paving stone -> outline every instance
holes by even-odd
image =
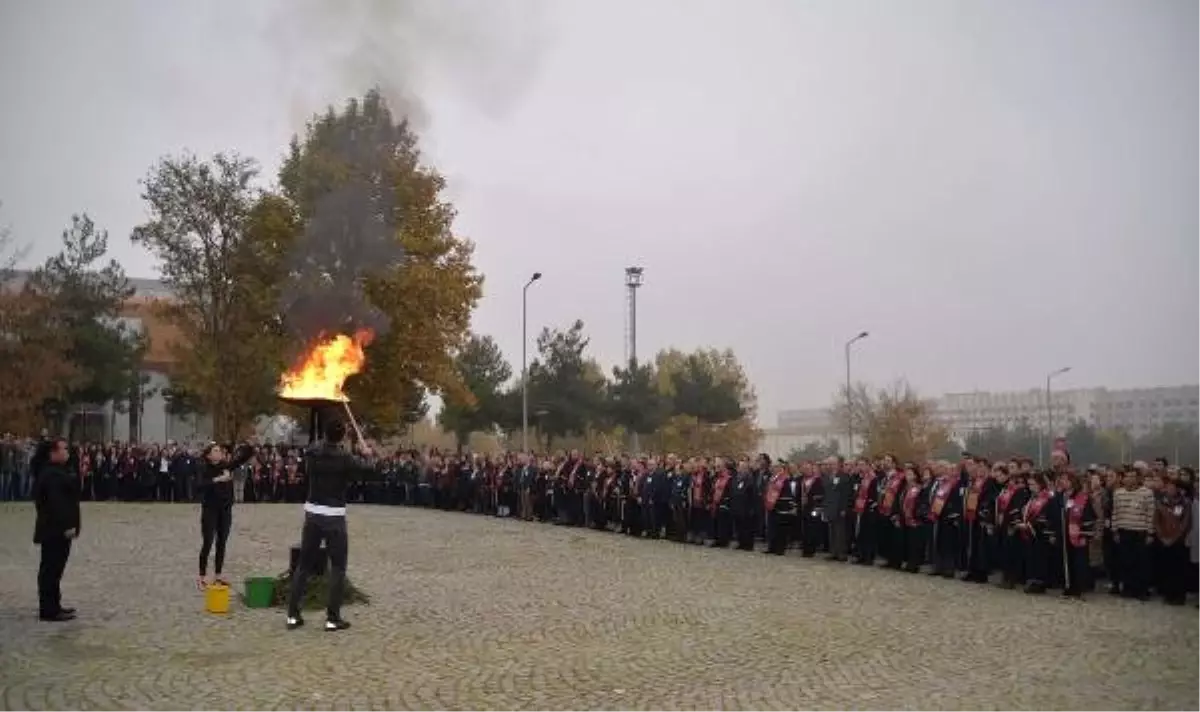
[[[64,600],[81,612],[72,624],[46,624],[36,621],[37,548],[30,543],[34,510],[25,504],[0,504],[0,708],[183,709],[574,708],[586,709],[1011,708],[1197,709],[1197,611],[1095,596],[1083,602],[789,556],[780,558],[484,517],[404,508],[351,507],[349,575],[374,598],[370,605],[346,608],[352,630],[327,636],[316,613],[304,630],[285,632],[281,611],[235,608],[225,618],[206,614],[193,582],[201,533],[195,505],[85,504],[83,534],[72,553],[64,583]],[[257,504],[236,507],[226,570],[234,581],[286,570],[289,546],[298,540],[302,514],[296,505]]]

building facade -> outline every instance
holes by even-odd
[[[1024,420],[1039,431],[1051,431],[1060,436],[1078,419],[1100,429],[1123,429],[1137,438],[1170,423],[1194,427],[1200,424],[1200,385],[1176,386],[1127,389],[1092,388],[1051,390],[1048,407],[1046,390],[1034,389],[1026,391],[957,393],[944,395],[936,401],[937,418],[950,430],[951,436],[962,442],[971,432],[997,427],[1011,427]]]
[[[199,441],[211,438],[211,420],[202,416],[171,414],[165,394],[171,383],[170,376],[175,364],[174,352],[181,337],[176,328],[161,317],[156,307],[163,301],[171,299],[170,290],[158,280],[130,278],[129,282],[136,292],[122,308],[118,321],[131,331],[146,336],[149,346],[142,365],[140,394],[123,403],[77,404],[66,419],[68,434],[77,440],[134,442]],[[30,273],[16,271],[6,285],[9,289],[20,289]]]
[[[785,457],[793,451],[811,445],[829,446],[836,445],[839,453],[845,455],[846,433],[837,433],[827,408],[811,408],[780,411],[777,418],[777,427],[763,429],[758,451],[776,458]]]
[[[1167,424],[1200,427],[1200,385],[1174,386],[1127,389],[1091,388],[1052,390],[1048,409],[1046,391],[1042,389],[1000,392],[981,391],[945,394],[933,401],[935,416],[947,429],[951,438],[962,444],[971,433],[999,427],[1013,427],[1024,421],[1037,430],[1061,435],[1079,419],[1098,429],[1121,429],[1138,438]],[[845,433],[838,433],[827,408],[780,411],[777,428],[764,430],[763,451],[778,457],[810,443],[827,443],[837,440],[843,452]]]

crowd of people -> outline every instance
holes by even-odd
[[[375,459],[373,473],[351,482],[346,501],[374,504],[408,505],[591,528],[632,536],[754,551],[761,543],[769,554],[825,555],[829,559],[1015,588],[1037,595],[1053,588],[1068,596],[1081,596],[1103,584],[1111,594],[1145,600],[1157,595],[1170,604],[1181,604],[1197,585],[1196,475],[1190,468],[1170,466],[1165,459],[1119,466],[1095,465],[1076,469],[1065,450],[1053,451],[1049,468],[1039,471],[1028,458],[997,461],[965,454],[959,462],[904,463],[890,456],[789,463],[768,458],[587,456],[575,451],[541,458],[514,453],[492,456],[408,450]],[[79,445],[71,447],[68,469],[78,475],[83,500],[199,502],[202,461],[199,448],[169,443],[163,446]],[[289,445],[243,445],[232,483],[235,502],[305,502],[304,448]],[[23,492],[18,450],[6,439],[3,463],[7,497]]]
[[[876,460],[831,458],[818,462],[772,462],[770,458],[586,457],[577,452],[550,458],[421,455],[408,451],[384,463],[379,481],[358,483],[358,501],[400,503],[605,530],[633,536],[752,551],[762,542],[766,553],[783,556],[792,548],[805,558],[821,554],[833,560],[997,585],[1039,594],[1055,588],[1067,596],[1082,596],[1106,581],[1109,593],[1144,600],[1155,594],[1170,604],[1182,604],[1197,582],[1195,472],[1170,466],[1164,459],[1118,467],[1094,466],[1076,472],[1064,450],[1054,452],[1050,468],[1038,471],[1028,459],[995,462],[966,454],[960,462],[902,463],[887,455]]]

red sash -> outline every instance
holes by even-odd
[[[788,479],[786,475],[777,473],[772,478],[770,482],[765,496],[766,510],[772,512],[782,492],[783,486],[787,483]]]
[[[692,508],[703,508],[703,492],[706,475],[706,470],[700,469],[694,474],[692,480]]]
[[[573,489],[575,485],[576,474],[579,468],[580,463],[575,463],[572,468],[568,476],[567,481],[567,488]]]
[[[1024,521],[1031,526],[1033,521],[1037,518],[1050,500],[1052,494],[1048,489],[1044,489],[1039,492],[1037,497],[1029,502],[1026,507],[1024,514]]]
[[[964,506],[964,518],[967,522],[972,523],[976,520],[981,491],[984,480],[981,477],[970,484]]]
[[[856,497],[854,508],[856,513],[863,513],[865,510],[870,488],[874,481],[876,475],[872,474],[860,481]]]
[[[1007,516],[1008,506],[1017,491],[1018,487],[1014,484],[1010,483],[999,496],[997,501],[996,516],[996,520],[997,524],[1002,524]]]
[[[1086,492],[1080,491],[1069,500],[1068,511],[1068,535],[1069,543],[1074,547],[1081,547],[1085,545],[1086,541],[1082,534],[1082,525],[1084,509],[1090,501]]]
[[[915,511],[917,502],[921,491],[921,485],[914,483],[908,489],[905,493],[902,503],[902,508],[905,522],[907,526],[914,527],[920,525],[917,520]]]
[[[731,478],[727,471],[722,471],[718,476],[714,486],[714,491],[713,500],[710,506],[711,511],[715,514],[718,509],[725,490]]]
[[[932,523],[937,521],[946,503],[947,498],[957,483],[957,478],[948,477],[941,482],[938,486],[935,495],[929,514],[929,519]]]
[[[893,473],[883,496],[881,508],[883,512],[889,513],[893,510],[895,501],[901,487],[905,481],[904,476],[899,473]]]

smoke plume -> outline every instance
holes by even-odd
[[[428,99],[436,94],[465,100],[477,110],[494,117],[510,111],[532,80],[542,51],[545,0],[514,0],[503,2],[476,0],[291,0],[281,2],[269,26],[269,36],[278,53],[294,112],[302,121],[329,104],[338,105],[349,96],[359,96],[370,87],[378,87],[395,113],[405,115],[415,127],[423,127],[431,121]]]
[[[289,329],[304,341],[329,332],[349,333],[364,326],[380,333],[390,325],[362,293],[365,277],[398,264],[405,257],[395,238],[395,197],[381,188],[378,177],[388,175],[386,145],[399,137],[382,135],[406,119],[410,127],[423,128],[432,121],[430,106],[433,97],[458,98],[493,118],[513,108],[532,79],[542,46],[540,29],[545,0],[280,0],[268,22],[268,38],[280,63],[280,72],[297,130],[330,105],[344,110],[346,100],[373,88],[383,97],[395,120],[369,122],[368,135],[358,130],[339,132],[320,146],[332,161],[350,167],[349,177],[328,193],[317,197],[301,238],[291,252],[287,265],[289,280],[280,303]]]

